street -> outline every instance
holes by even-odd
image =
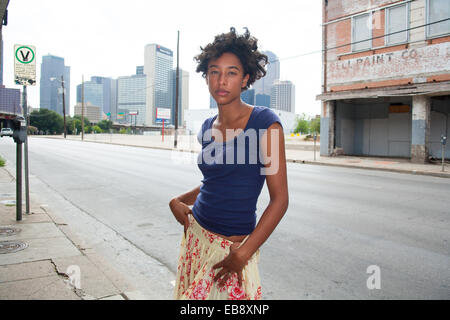
[[[260,272],[264,299],[450,299],[450,179],[368,170],[288,163],[289,208],[280,224],[261,249]],[[29,137],[30,191],[38,195],[49,209],[71,218],[70,227],[86,241],[86,247],[94,249],[111,261],[118,270],[126,274],[143,292],[156,299],[171,299],[179,251],[182,230],[167,206],[171,198],[192,189],[201,183],[202,175],[195,162],[196,154],[174,152],[163,150],[67,140]],[[12,139],[4,137],[0,141],[0,155],[5,157],[10,168],[15,168],[15,145]],[[268,187],[264,185],[257,207],[258,218],[269,203]],[[380,288],[368,289],[371,266],[378,267]]]

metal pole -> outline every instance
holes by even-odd
[[[82,110],[81,127],[81,139],[83,142],[84,138],[84,74],[82,77],[82,93],[81,91],[82,99]]]
[[[442,167],[441,171],[444,172],[444,163],[445,151],[444,153],[445,147],[444,149],[444,144],[442,144]]]
[[[22,219],[22,143],[17,141],[16,146],[16,221],[21,221]]]
[[[64,80],[62,75],[61,74],[62,91],[63,109],[64,128],[64,138],[66,138],[66,120],[65,103],[65,97]]]
[[[177,139],[178,123],[178,119],[179,113],[178,115],[179,99],[179,34],[180,32],[178,30],[177,37],[177,59],[176,78],[176,85],[175,104],[175,125],[174,144],[174,148],[177,148]],[[164,125],[164,120],[163,123]]]
[[[24,146],[25,174],[25,187],[26,209],[26,213],[29,214],[30,212],[29,188],[29,176],[28,171],[29,173],[28,162],[28,120],[27,99],[27,86],[23,85],[23,109],[25,124],[25,142]]]
[[[316,132],[314,132],[314,161],[316,161],[316,141],[317,137]]]

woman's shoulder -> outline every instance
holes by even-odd
[[[254,111],[256,112],[255,119],[256,126],[261,129],[267,129],[272,123],[277,122],[282,126],[281,120],[279,116],[274,109],[268,107],[262,106],[254,106],[255,110]]]

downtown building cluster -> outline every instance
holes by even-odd
[[[85,115],[93,124],[105,118],[116,123],[144,126],[154,126],[162,122],[157,119],[157,110],[170,109],[171,118],[165,121],[165,125],[175,125],[176,70],[173,66],[173,52],[169,49],[157,44],[147,44],[144,50],[144,65],[137,66],[134,75],[121,76],[115,79],[109,77],[93,76],[89,80],[77,85],[76,90],[76,103],[74,107],[75,115],[81,114],[83,102]],[[70,68],[64,65],[64,58],[48,55],[43,57],[41,68],[41,78],[40,107],[52,110],[62,115],[61,77],[64,77],[65,87],[66,113],[68,113],[70,97]],[[184,115],[188,105],[189,73],[179,68],[178,127],[184,126]]]

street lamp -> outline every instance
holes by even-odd
[[[54,81],[56,80],[60,82],[62,86],[62,92],[63,110],[64,128],[64,138],[66,138],[66,121],[65,104],[65,97],[64,80],[62,74],[61,76],[61,80],[59,80],[55,77],[52,77],[51,76],[50,81]]]

